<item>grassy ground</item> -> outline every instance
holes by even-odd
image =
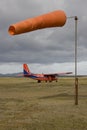
[[[75,105],[75,98],[74,93],[75,95],[74,83],[74,79],[72,78],[60,78],[58,82],[47,83],[43,82],[38,84],[37,82],[26,78],[0,78],[0,130],[87,130],[87,78],[79,78],[79,105]]]

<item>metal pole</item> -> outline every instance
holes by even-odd
[[[75,79],[75,105],[78,105],[78,83],[77,70],[77,23],[78,17],[76,16],[72,16],[70,17],[66,17],[70,19],[74,18],[75,22],[75,77],[74,75]]]
[[[76,15],[75,17],[75,105],[78,105],[78,83],[77,70],[77,21],[78,19]]]

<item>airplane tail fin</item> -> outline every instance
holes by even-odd
[[[29,75],[31,73],[29,69],[27,64],[23,64],[23,72],[25,76]]]

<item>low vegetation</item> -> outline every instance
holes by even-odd
[[[37,83],[36,81],[26,78],[0,78],[0,130],[87,130],[87,78],[85,77],[81,78],[80,76],[79,81],[79,100],[78,105],[75,105],[75,91],[74,78],[68,78],[70,77],[66,78],[60,78],[58,82],[53,82],[51,83],[47,82]]]

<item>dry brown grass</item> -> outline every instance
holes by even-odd
[[[43,82],[39,84],[32,80],[25,78],[0,78],[0,130],[86,130],[87,128],[87,78],[79,78],[79,105],[73,105],[75,104],[74,97],[74,79],[72,78],[60,78],[59,82],[55,83],[57,82],[47,83]]]

